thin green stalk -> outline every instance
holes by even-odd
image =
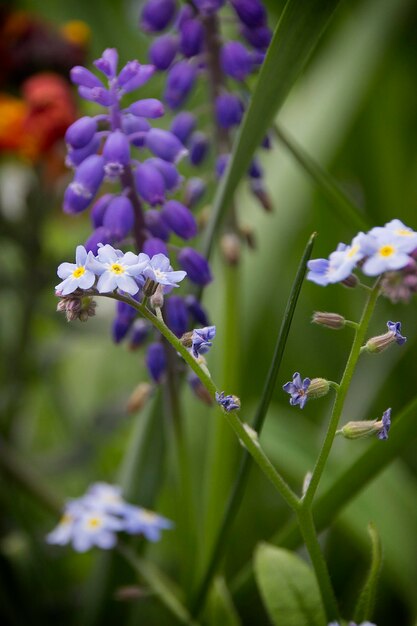
[[[297,513],[297,518],[301,532],[315,572],[328,622],[339,619],[339,611],[337,602],[332,585],[327,565],[319,544],[312,514],[310,510],[300,507]]]
[[[276,344],[270,368],[268,372],[265,384],[253,423],[254,428],[260,435],[272,397],[295,310],[305,275],[307,262],[311,256],[316,236],[315,232],[310,238],[300,261],[283,317]],[[204,602],[214,576],[216,572],[223,553],[232,524],[239,509],[251,467],[251,456],[245,451],[227,505],[217,537],[205,570],[197,586],[191,606],[192,615],[198,615]]]
[[[274,467],[262,448],[258,440],[242,422],[239,418],[236,411],[227,412],[222,408],[224,416],[244,447],[249,453],[289,506],[294,509],[298,507],[300,502],[298,497],[287,484]],[[127,303],[134,308],[153,324],[183,358],[195,373],[212,397],[216,399],[217,388],[208,372],[204,370],[193,356],[163,322],[156,317],[151,311],[132,298],[115,293],[107,294],[99,294],[95,292],[85,292],[91,295],[107,297]]]
[[[362,347],[367,329],[376,304],[379,293],[379,280],[377,280],[369,296],[366,304],[358,327],[355,331],[354,340],[340,384],[339,388],[336,392],[336,396],[327,432],[320,453],[313,471],[309,486],[302,500],[302,508],[310,508],[317,489],[329,455],[343,409],[346,397]]]

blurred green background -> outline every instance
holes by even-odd
[[[175,518],[175,491],[170,464],[170,439],[164,427],[164,411],[155,399],[138,415],[127,415],[125,402],[136,385],[147,378],[141,354],[113,344],[109,334],[114,305],[100,300],[97,316],[86,324],[68,323],[55,310],[55,269],[89,233],[88,216],[64,216],[60,206],[64,183],[47,190],[34,187],[23,220],[15,220],[3,203],[0,236],[0,322],[3,435],[19,453],[30,475],[39,473],[50,488],[62,498],[79,496],[95,480],[128,483],[131,499]],[[417,230],[417,128],[416,47],[417,5],[413,0],[359,0],[343,4],[280,114],[279,121],[319,163],[330,171],[362,208],[371,224],[380,225],[396,217]],[[284,148],[275,142],[271,151],[261,156],[275,211],[265,215],[242,184],[236,203],[243,223],[254,229],[257,250],[243,252],[233,316],[239,337],[232,354],[227,353],[225,273],[221,260],[215,254],[214,279],[203,299],[218,332],[208,365],[219,386],[240,395],[246,418],[253,415],[273,352],[275,339],[300,255],[312,231],[319,232],[314,256],[327,256],[340,241],[349,242],[356,231],[342,220],[328,200]],[[88,623],[175,624],[152,596],[131,603],[115,600],[114,589],[134,582],[133,573],[115,558],[115,583],[108,586],[105,600],[95,601],[104,559],[93,552],[84,556],[46,546],[43,539],[57,519],[5,473],[0,472],[0,616],[2,624]],[[378,626],[414,626],[417,613],[417,465],[414,444],[345,509],[324,537],[325,551],[344,615],[349,615],[369,560],[367,522],[374,521],[382,537],[384,563],[375,619]],[[280,376],[262,438],[267,452],[292,485],[299,490],[306,472],[313,466],[330,408],[330,398],[308,404],[303,412],[291,408],[280,387],[298,370],[305,376],[340,377],[350,345],[349,331],[331,332],[309,324],[313,310],[335,311],[357,320],[364,295],[336,286],[323,289],[309,282],[303,286]],[[343,419],[377,418],[390,405],[394,416],[416,393],[417,302],[395,305],[382,301],[370,328],[374,335],[384,331],[386,320],[401,320],[408,344],[378,357],[364,357],[355,376]],[[228,547],[225,571],[243,624],[267,624],[253,581],[239,587],[235,577],[251,557],[256,542],[269,539],[290,517],[284,505],[255,468]],[[106,47],[118,47],[122,61],[145,58],[149,39],[136,27],[141,2],[33,0],[14,4],[58,25],[69,20],[83,20],[91,29],[90,62]],[[183,397],[199,538],[203,546],[207,531],[207,485],[213,478],[215,416],[184,387]],[[323,483],[333,480],[369,443],[336,441]],[[177,579],[180,554],[174,531],[146,553]],[[268,1],[270,23],[275,24],[284,3]],[[157,77],[145,91],[160,96],[163,81]],[[223,477],[225,497],[234,467],[225,464]],[[203,84],[193,102],[197,107],[205,97]],[[232,443],[234,459],[241,453],[239,445]],[[9,167],[9,158],[3,157],[0,170]]]

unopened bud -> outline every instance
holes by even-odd
[[[396,336],[394,332],[390,331],[381,335],[370,338],[366,343],[365,346],[366,351],[370,353],[379,353],[383,351],[388,348],[391,344],[396,343]]]
[[[340,283],[344,285],[345,286],[351,288],[355,288],[359,282],[357,278],[354,274],[351,274]]]
[[[365,438],[377,434],[381,431],[381,423],[376,420],[366,420],[362,421],[352,421],[347,423],[342,429],[338,430],[336,434],[340,434],[349,439],[354,439]]]
[[[78,319],[79,320],[84,322],[95,315],[95,311],[97,304],[90,296],[70,296],[66,297],[62,297],[58,303],[56,311],[65,313],[67,321],[70,322]]]
[[[254,231],[252,227],[248,225],[242,225],[244,226],[240,226],[239,230],[241,235],[245,241],[249,248],[253,250],[256,249],[256,241]]]
[[[181,342],[184,347],[189,348],[191,348],[192,344],[193,331],[189,331],[191,332],[184,333],[180,339]]]
[[[330,389],[330,385],[329,381],[323,378],[313,378],[310,383],[307,390],[307,395],[309,399],[315,399],[327,395]]]
[[[146,382],[142,382],[134,389],[131,395],[128,400],[127,405],[127,412],[130,414],[138,412],[143,409],[149,398],[152,392],[152,385]]]
[[[232,233],[226,233],[221,239],[220,245],[222,253],[227,263],[231,265],[237,265],[240,260],[241,246],[239,238],[236,234]]]
[[[312,319],[312,322],[333,329],[339,329],[344,328],[346,321],[344,317],[336,313],[326,312],[314,312]]]
[[[155,282],[148,278],[147,279],[143,288],[143,294],[147,297],[151,297],[156,291],[158,287],[158,283]]]
[[[160,309],[163,307],[164,301],[163,286],[159,284],[155,292],[150,298],[150,303],[153,309]]]

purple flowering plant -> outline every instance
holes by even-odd
[[[78,119],[66,129],[66,165],[70,172],[62,199],[65,224],[80,223],[74,248],[59,246],[57,308],[70,322],[97,317],[81,333],[85,346],[82,371],[76,371],[77,394],[83,386],[93,395],[103,360],[111,373],[102,385],[117,393],[117,404],[97,391],[99,416],[81,427],[79,447],[68,458],[45,460],[58,474],[73,459],[84,470],[86,452],[100,461],[94,464],[94,472],[116,476],[117,485],[99,481],[85,486],[85,495],[71,499],[52,497],[5,447],[3,464],[20,485],[56,515],[62,515],[56,526],[46,535],[47,559],[72,563],[99,559],[98,550],[113,551],[114,556],[98,561],[92,575],[95,593],[77,596],[82,580],[75,587],[77,611],[81,603],[90,623],[113,621],[113,612],[125,610],[126,623],[373,625],[381,554],[378,531],[370,527],[372,561],[368,578],[361,582],[355,573],[346,594],[338,585],[335,554],[326,562],[332,544],[318,534],[330,525],[342,507],[404,447],[411,431],[398,394],[385,384],[393,411],[371,390],[377,354],[389,364],[405,355],[413,342],[413,326],[404,310],[417,290],[417,232],[398,218],[372,228],[335,181],[273,122],[283,94],[301,73],[314,47],[307,36],[317,19],[315,45],[331,14],[322,13],[317,0],[296,10],[292,0],[284,10],[273,38],[267,7],[261,0],[145,0],[135,9],[146,56],[135,51],[124,62],[116,41],[92,63],[73,67],[69,74],[84,110]],[[328,256],[311,259],[315,236],[310,237],[287,300],[281,311],[274,304],[285,302],[285,274],[292,274],[292,240],[273,231],[264,238],[260,227],[259,259],[270,235],[284,250],[281,260],[267,275],[244,247],[255,249],[254,229],[270,216],[256,215],[254,204],[271,211],[273,195],[267,191],[261,149],[272,153],[278,140],[333,201],[350,207],[351,224],[362,222],[362,231],[332,242]],[[330,311],[315,311],[313,332],[289,333],[302,285],[310,298],[325,301]],[[344,369],[338,356],[327,360],[322,328],[343,331],[333,343],[340,353],[348,333],[354,333]],[[333,313],[329,303],[336,292],[352,299],[346,307],[350,314]],[[284,505],[293,516],[268,545],[264,534],[285,519]],[[252,301],[257,332],[245,332],[254,325],[245,315],[245,301]],[[51,405],[65,413],[66,398],[51,394]],[[314,410],[332,403],[329,419],[321,420]],[[286,345],[294,341],[298,361],[287,360]],[[249,610],[243,600],[247,588],[257,596]],[[374,333],[369,330],[377,304],[382,309]],[[324,374],[303,378],[299,372],[316,369]],[[285,193],[279,200],[279,215],[287,211]],[[286,49],[297,33],[297,54]],[[13,542],[1,544],[5,555],[15,549]],[[253,473],[255,491],[248,480],[253,463],[258,473]],[[78,494],[83,490],[70,483],[65,488]],[[104,319],[110,328],[109,338],[100,325]],[[243,527],[249,518],[254,529],[247,533]],[[342,612],[353,616],[354,622],[343,620]],[[379,619],[385,604],[375,608]],[[77,561],[76,553],[90,553]]]

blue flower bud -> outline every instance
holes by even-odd
[[[146,226],[150,233],[155,237],[164,241],[168,240],[170,235],[170,231],[167,225],[164,221],[161,214],[158,210],[151,209],[146,212],[144,217]]]
[[[155,167],[147,163],[137,165],[134,175],[136,188],[141,198],[153,206],[164,203],[165,198],[165,185],[163,176]]]
[[[196,5],[202,15],[210,15],[218,11],[224,4],[224,0],[194,0],[194,4]]]
[[[148,368],[149,373],[153,380],[157,383],[161,382],[162,377],[166,369],[166,358],[165,351],[163,346],[160,342],[156,342],[149,345],[146,356],[146,364]]]
[[[79,149],[84,147],[91,142],[97,130],[97,123],[93,118],[86,116],[79,119],[68,127],[65,136],[65,142],[75,149]]]
[[[161,212],[164,220],[172,231],[180,237],[186,240],[194,237],[197,233],[197,225],[194,217],[190,210],[178,201],[174,200],[170,200],[165,203]]]
[[[114,198],[113,194],[104,194],[93,205],[90,213],[90,217],[92,224],[94,228],[98,228],[103,225],[103,221],[105,213],[110,202]]]
[[[183,105],[194,85],[197,74],[197,67],[192,63],[186,60],[181,60],[169,70],[164,94],[164,98],[167,103],[172,109],[176,109]]]
[[[131,202],[126,196],[115,196],[110,202],[104,214],[103,225],[109,231],[113,241],[121,241],[126,237],[133,227],[134,223],[134,210]]]
[[[129,136],[130,141],[134,146],[139,147],[143,147],[145,139],[145,133],[148,132],[151,127],[148,121],[143,118],[139,118],[129,113],[124,113],[122,117],[122,128],[123,132]]]
[[[103,149],[103,156],[105,160],[104,170],[107,177],[112,181],[122,174],[125,168],[130,163],[130,146],[129,141],[125,134],[119,130],[117,130],[110,134],[107,139]]]
[[[143,319],[139,319],[134,321],[131,334],[129,345],[130,349],[135,349],[139,347],[143,344],[147,337],[149,333],[149,326],[147,322]]]
[[[223,93],[216,98],[215,111],[217,122],[221,128],[229,128],[240,124],[243,114],[244,108],[242,102],[236,95],[228,93]]]
[[[243,25],[241,32],[244,38],[255,48],[262,50],[266,50],[268,47],[272,37],[272,32],[268,26],[260,26],[253,28]]]
[[[118,63],[118,51],[114,48],[106,48],[103,53],[101,57],[93,62],[94,66],[105,75],[108,79],[112,79],[116,76]]]
[[[117,315],[113,321],[112,326],[112,336],[115,343],[118,344],[125,338],[129,331],[133,321],[130,317],[126,316],[121,316]]]
[[[231,3],[240,20],[250,28],[255,28],[261,26],[263,26],[266,21],[266,11],[260,0],[231,0]]]
[[[209,149],[209,142],[208,138],[204,133],[200,132],[194,132],[190,138],[189,149],[189,158],[191,163],[195,166],[200,165],[204,160],[208,153]]]
[[[66,157],[65,162],[67,166],[75,168],[81,164],[86,158],[92,155],[97,153],[100,145],[100,138],[96,135],[94,135],[92,140],[87,145],[82,148],[78,149],[74,149],[70,148]]]
[[[142,251],[150,257],[150,258],[157,254],[161,253],[168,257],[169,256],[167,247],[164,241],[155,237],[151,237],[153,238],[149,238],[144,242]]]
[[[166,70],[172,63],[177,53],[178,47],[177,38],[170,34],[166,34],[157,38],[151,45],[149,49],[149,59],[154,66],[159,70]]]
[[[145,142],[146,146],[158,157],[171,162],[177,162],[186,155],[188,151],[174,134],[169,131],[151,128],[146,135]]]
[[[256,159],[253,159],[248,170],[248,175],[252,178],[257,179],[262,178],[263,174],[262,168],[261,167],[259,163]]]
[[[83,161],[76,170],[73,182],[68,187],[64,195],[64,211],[68,213],[77,213],[87,208],[100,186],[104,176],[104,161],[103,157],[96,155],[92,155]]]
[[[238,81],[242,81],[245,80],[252,70],[253,64],[251,55],[244,45],[237,41],[230,41],[223,45],[221,52],[221,65],[225,74]]]
[[[164,179],[165,185],[167,191],[173,191],[177,189],[181,183],[183,179],[176,168],[174,164],[164,160],[157,157],[146,159],[145,163],[148,163],[157,168],[162,175]]]
[[[168,26],[174,17],[176,10],[176,4],[175,0],[147,0],[143,7],[140,21],[140,25],[143,30],[150,33],[163,31]]]
[[[185,299],[185,303],[188,311],[195,321],[203,326],[209,326],[209,320],[205,310],[195,296],[191,295],[187,295]]]
[[[204,29],[200,20],[196,19],[189,19],[183,21],[180,28],[180,50],[185,57],[192,57],[201,53],[203,47],[204,37]]]
[[[80,97],[88,101],[91,101],[101,105],[102,106],[107,107],[111,106],[114,102],[114,97],[112,93],[108,90],[102,87],[89,88],[81,86],[78,90]]]
[[[200,254],[191,248],[187,247],[181,249],[177,257],[179,263],[183,270],[187,271],[187,277],[193,282],[199,285],[206,286],[212,279],[212,274],[207,260]]]
[[[175,28],[180,29],[184,22],[188,20],[188,19],[192,19],[195,15],[195,11],[191,6],[190,4],[186,4],[182,6],[181,7],[178,13],[175,23]]]
[[[96,256],[98,249],[98,244],[106,245],[111,243],[111,238],[110,234],[108,230],[102,226],[100,226],[95,230],[85,242],[84,246],[87,252],[91,252]]]
[[[183,297],[173,295],[166,301],[165,310],[165,320],[168,326],[177,337],[181,337],[187,330],[188,324],[188,315],[186,306]]]
[[[125,68],[129,67],[130,79],[125,82],[122,81],[121,87],[124,93],[129,93],[141,87],[148,82],[153,75],[155,71],[155,67],[152,65],[143,65],[136,61],[130,61],[125,67]],[[118,80],[120,86],[120,76]]]
[[[196,119],[194,115],[189,112],[185,111],[180,113],[172,120],[170,130],[185,146],[187,142],[196,125]]]
[[[230,154],[221,154],[223,155],[219,155],[216,161],[216,165],[215,167],[216,173],[217,178],[221,178],[225,171],[228,164],[230,158]]]
[[[155,119],[164,116],[164,107],[162,103],[158,100],[154,98],[149,98],[140,100],[134,103],[128,108],[128,112],[129,112],[136,116],[150,118]]]
[[[190,208],[192,208],[197,205],[206,192],[207,186],[203,180],[199,178],[194,177],[189,179],[186,185],[185,190],[185,195],[184,200],[186,205]]]
[[[100,79],[88,69],[82,66],[74,66],[70,71],[70,78],[73,84],[91,89],[96,87],[103,88],[103,85]]]

